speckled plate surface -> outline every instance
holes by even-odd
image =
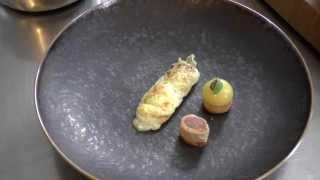
[[[54,146],[66,160],[83,173],[92,178],[140,180],[161,179],[251,179],[265,176],[277,167],[293,150],[303,134],[310,112],[311,95],[307,72],[297,50],[281,31],[261,16],[235,3],[218,0],[211,1],[205,0],[195,4],[187,0],[125,0],[123,1],[110,1],[84,14],[68,27],[53,44],[39,70],[36,86],[36,104],[39,117],[45,131]],[[160,76],[180,57],[184,57],[192,53],[196,54],[201,74],[200,80],[167,124],[160,131],[149,133],[137,133],[132,126],[136,108],[141,97]],[[203,111],[201,104],[201,88],[204,83],[215,75],[230,80],[235,90],[235,98],[232,110],[225,115],[210,115]],[[196,149],[182,143],[178,137],[179,118],[190,113],[200,115],[208,120],[211,130],[208,147],[202,149]]]

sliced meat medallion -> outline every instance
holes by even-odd
[[[193,114],[190,114],[183,117],[182,118],[180,124],[180,135],[183,140],[188,144],[198,147],[202,147],[206,145],[207,143],[210,130],[206,120],[200,117]]]

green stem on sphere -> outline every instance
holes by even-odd
[[[210,89],[212,90],[215,95],[219,93],[222,89],[223,88],[223,84],[219,78],[215,78],[210,85]]]

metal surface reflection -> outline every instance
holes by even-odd
[[[32,60],[39,63],[45,54],[51,42],[55,36],[70,20],[74,18],[80,14],[89,7],[93,6],[97,4],[101,3],[101,1],[81,1],[75,4],[75,6],[71,6],[60,11],[56,11],[39,14],[32,14],[19,12],[8,8],[0,8],[0,22],[1,26],[0,31],[0,38],[2,42],[7,42],[0,44],[0,50],[13,51],[12,53],[19,59],[28,61]],[[35,0],[27,0],[31,7]]]
[[[45,22],[41,21],[38,17],[32,16],[27,16],[22,14],[18,14],[17,12],[11,10],[5,9],[0,9],[0,23],[7,24],[0,29],[0,38],[8,43],[0,44],[6,49],[11,50],[15,50],[14,54],[18,57],[25,60],[30,59],[34,59],[34,60],[38,59],[43,56],[47,48],[49,42],[54,32],[46,31]],[[12,21],[16,22],[13,25]],[[12,15],[15,15],[13,19]]]
[[[45,35],[43,33],[43,29],[42,31],[41,27],[36,27],[35,30],[36,28],[37,37],[39,45],[39,46],[41,49],[42,53],[44,53],[47,48],[48,43],[44,40],[47,40],[45,39]]]
[[[27,1],[31,10],[32,9],[35,7],[35,2],[32,0],[28,0],[30,1]]]
[[[50,10],[57,9],[62,7],[73,3],[79,0],[0,0],[0,4],[1,3],[14,9],[30,12],[37,12]]]

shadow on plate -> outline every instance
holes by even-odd
[[[184,170],[188,170],[196,168],[199,164],[203,150],[203,148],[199,148],[193,147],[189,145],[184,143],[180,137],[176,139],[176,141],[174,153],[172,157],[171,165],[176,168],[179,169]]]
[[[55,161],[57,169],[58,172],[61,180],[68,180],[72,179],[83,180],[89,179],[87,178],[75,169],[69,164],[56,152],[55,155]]]

